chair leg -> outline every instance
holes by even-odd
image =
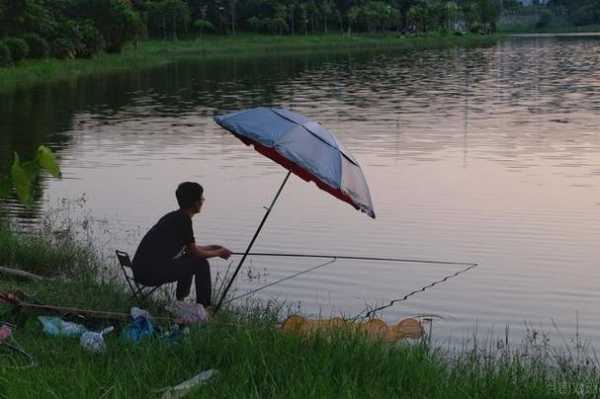
[[[159,289],[162,286],[157,286],[153,288],[148,292],[147,291],[147,296],[148,296],[152,295],[155,291]]]
[[[145,287],[137,285],[138,289],[138,292],[139,300],[142,301],[146,300],[153,293],[162,286],[151,287]],[[150,288],[149,290],[147,289],[144,293],[144,288],[145,290],[146,288]]]

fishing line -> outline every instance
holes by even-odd
[[[228,304],[232,302],[240,299],[244,297],[252,295],[258,292],[275,285],[288,280],[295,278],[299,276],[316,270],[336,262],[337,258],[329,261],[294,274],[275,281],[258,288],[245,293],[226,301],[224,304]]]
[[[252,295],[265,289],[286,281],[293,279],[301,275],[309,273],[334,263],[339,259],[348,260],[359,260],[382,261],[404,263],[420,263],[450,265],[466,265],[466,268],[443,278],[417,290],[413,291],[401,298],[392,300],[389,304],[379,307],[368,312],[365,318],[369,317],[376,312],[390,307],[399,302],[405,301],[410,297],[460,275],[478,266],[478,264],[433,260],[390,258],[353,257],[345,256],[323,255],[289,254],[287,253],[249,253],[250,256],[287,257],[314,258],[319,258],[323,259],[330,258],[331,260],[322,264],[318,265],[283,278],[270,283],[235,297],[224,302],[225,305],[245,297]],[[244,255],[241,253],[231,253],[234,255]]]
[[[369,318],[377,312],[388,308],[398,303],[406,301],[410,297],[418,293],[423,292],[430,288],[443,283],[449,280],[467,272],[477,267],[479,264],[467,264],[469,266],[450,275],[445,276],[443,279],[435,281],[417,290],[411,292],[400,298],[395,299],[391,300],[388,304],[378,307],[367,312],[363,318]],[[359,313],[355,319],[361,318]]]
[[[443,265],[473,265],[473,263],[467,262],[456,262],[441,260],[410,259],[396,258],[365,257],[357,257],[347,256],[331,255],[309,254],[272,253],[248,253],[248,256],[280,257],[314,258],[326,259],[347,260],[381,261],[385,262],[408,263],[436,264]],[[232,255],[246,255],[243,253],[233,252]]]

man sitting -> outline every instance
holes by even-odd
[[[196,183],[184,182],[177,187],[176,196],[180,209],[169,213],[164,216],[146,233],[137,250],[132,263],[135,281],[147,286],[158,286],[163,284],[177,281],[176,298],[181,301],[190,294],[192,280],[195,275],[196,301],[206,307],[211,305],[211,278],[210,267],[207,259],[217,257],[228,259],[231,255],[231,251],[219,245],[203,246],[196,246],[192,223],[192,217],[200,212],[205,199],[202,186]]]

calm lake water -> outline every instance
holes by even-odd
[[[10,214],[29,224],[64,198],[86,197],[85,210],[104,223],[95,231],[97,242],[108,253],[119,247],[133,253],[144,232],[164,213],[176,207],[173,191],[181,180],[195,180],[206,186],[205,212],[193,220],[199,243],[221,243],[239,252],[244,249],[286,172],[218,127],[211,118],[218,113],[259,105],[281,105],[310,116],[332,130],[360,162],[370,186],[378,218],[374,221],[298,178],[291,178],[254,249],[260,251],[435,259],[480,263],[479,268],[383,311],[382,317],[391,322],[415,314],[433,313],[445,318],[434,323],[434,333],[440,340],[469,338],[475,329],[480,335],[503,334],[508,323],[516,340],[524,335],[526,324],[552,332],[555,322],[566,337],[574,336],[577,327],[584,337],[600,344],[600,132],[600,37],[515,38],[491,48],[439,50],[416,52],[343,52],[179,63],[154,69],[41,87],[0,98],[0,167],[5,169],[13,150],[26,155],[43,142],[57,150],[65,179],[43,179],[38,207],[29,212],[7,203]],[[355,314],[369,306],[380,305],[462,268],[457,266],[339,261],[320,270],[262,291],[259,299],[279,298],[292,305],[300,303],[305,315]],[[313,266],[320,261],[253,258],[237,287],[238,294]],[[214,261],[214,273],[225,271],[226,262]]]

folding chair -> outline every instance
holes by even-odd
[[[123,274],[130,288],[134,298],[142,301],[149,297],[153,292],[157,290],[161,286],[152,287],[143,285],[138,283],[134,278],[132,266],[132,263],[128,254],[125,252],[118,250],[115,251],[116,254],[123,272]]]

